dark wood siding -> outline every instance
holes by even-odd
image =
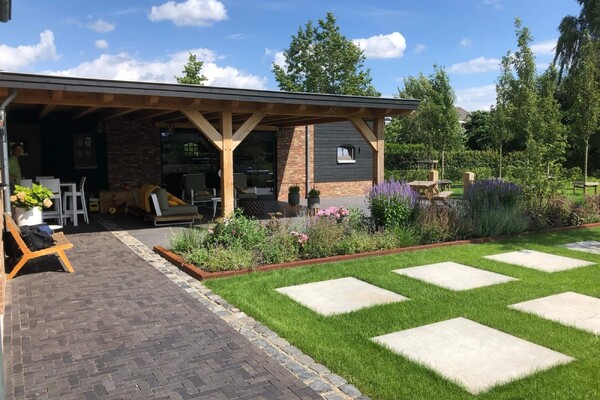
[[[314,154],[314,175],[315,183],[324,182],[335,182],[371,180],[373,176],[372,171],[372,162],[373,152],[370,146],[356,129],[350,122],[340,122],[325,124],[315,125]],[[356,155],[356,163],[340,164],[337,163],[337,147],[343,145],[351,145],[355,147]]]

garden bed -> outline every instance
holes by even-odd
[[[319,258],[294,261],[292,262],[258,266],[259,267],[237,270],[210,272],[205,271],[195,265],[188,263],[179,255],[161,246],[155,246],[153,249],[156,253],[189,275],[199,280],[203,280],[228,277],[248,274],[254,272],[262,272],[280,269],[291,268],[309,265],[320,264],[353,260],[368,257],[382,256],[449,246],[483,243],[513,238],[523,237],[528,235],[571,230],[578,229],[588,229],[600,227],[600,223],[592,223],[583,225],[575,226],[554,228],[541,231],[530,231],[511,236],[502,236],[470,239],[398,248],[394,249]]]

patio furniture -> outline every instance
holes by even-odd
[[[9,213],[4,214],[6,227],[17,244],[22,254],[17,263],[13,268],[11,272],[7,277],[8,280],[13,278],[28,261],[33,259],[52,254],[56,254],[62,262],[65,269],[69,272],[75,272],[65,253],[65,250],[71,249],[73,245],[62,232],[56,232],[51,235],[56,244],[51,247],[35,251],[31,251],[24,242],[21,236],[21,232]]]
[[[264,201],[261,199],[240,199],[237,206],[243,210],[243,214],[247,216],[262,216],[265,214],[265,210]]]
[[[444,180],[438,180],[438,186],[439,186],[441,190],[450,190],[452,183],[452,181],[447,179],[442,179]]]
[[[195,220],[201,220],[202,216],[198,212],[197,206],[188,204],[170,205],[167,191],[163,188],[156,188],[150,195],[150,202],[155,213],[146,213],[144,218],[152,220],[155,226],[173,225],[182,224],[192,226]]]
[[[416,181],[408,182],[408,184],[411,188],[419,193],[423,197],[429,200],[433,197],[439,193],[437,186],[437,181]]]
[[[583,190],[583,194],[586,195],[586,190],[589,186],[594,188],[594,193],[596,196],[599,183],[600,182],[591,182],[575,181],[573,184],[573,194],[577,193],[576,192],[576,188],[582,188]]]
[[[247,181],[247,177],[245,173],[233,173],[233,181],[236,193],[237,198],[238,200],[245,199],[256,199],[258,195],[256,187],[248,187]]]
[[[76,189],[76,184],[63,182],[60,186],[67,186],[68,188],[63,194],[63,209],[65,218],[71,217],[75,226],[78,226],[78,215],[83,215],[85,223],[89,223],[84,187],[86,180],[85,176],[80,180],[79,190]],[[81,203],[81,209],[77,206]],[[78,201],[79,198],[80,203]]]
[[[42,215],[43,220],[50,219],[56,219],[60,225],[64,225],[64,221],[62,207],[62,200],[60,183],[60,179],[54,178],[50,179],[40,179],[39,184],[51,190],[53,194],[50,198],[53,203],[53,210],[43,210]]]
[[[182,199],[186,199],[186,194],[190,193],[190,202],[192,205],[196,203],[210,203],[212,198],[216,196],[216,189],[207,187],[206,183],[205,174],[185,174],[183,177],[184,188],[182,192]]]
[[[33,180],[31,179],[23,179],[23,177],[20,181],[19,185],[25,187],[32,188]]]

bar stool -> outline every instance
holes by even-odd
[[[64,225],[62,202],[60,184],[60,179],[40,179],[39,184],[51,190],[53,194],[50,198],[54,204],[54,210],[44,211],[42,212],[42,216],[43,220],[50,219],[57,219],[60,225]]]
[[[26,179],[22,178],[20,181],[19,185],[24,187],[31,188],[32,188],[33,180],[31,179]]]
[[[74,215],[74,218],[78,218],[78,215],[83,214],[85,222],[89,224],[89,221],[85,196],[84,185],[87,177],[83,176],[80,181],[79,190],[75,191],[76,192],[67,191],[63,193],[63,204],[65,216]],[[69,209],[69,204],[74,204],[75,210],[73,211]],[[80,199],[82,208],[79,208],[78,198]],[[69,201],[68,197],[72,197],[71,201]]]

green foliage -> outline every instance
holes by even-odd
[[[285,67],[273,64],[274,75],[280,89],[285,91],[374,96],[380,95],[371,84],[372,80],[369,69],[363,70],[365,57],[361,49],[341,34],[333,13],[328,12],[325,20],[319,20],[316,26],[310,21],[293,36],[289,48],[284,50]]]
[[[385,142],[385,157],[384,161],[385,165],[385,170],[406,170],[415,168],[417,164],[417,160],[424,160],[427,156],[427,150],[425,144],[415,144],[393,143]]]
[[[192,251],[197,248],[201,247],[204,242],[206,234],[207,234],[206,230],[197,228],[193,228],[189,229],[183,229],[173,232],[169,240],[169,244],[171,249],[177,253],[186,253]]]
[[[188,61],[184,68],[182,72],[184,75],[180,77],[175,76],[177,82],[181,84],[202,85],[207,79],[204,75],[200,74],[200,70],[202,69],[203,65],[203,61],[197,61],[196,54],[189,53]]]
[[[482,110],[478,110],[471,113],[469,120],[465,124],[465,128],[466,144],[469,149],[474,150],[489,150],[495,148],[493,139],[492,138],[492,123],[491,112]]]
[[[434,203],[420,208],[416,218],[415,225],[419,230],[421,240],[419,241],[424,244],[431,243],[437,243],[447,241],[456,240],[464,237],[469,229],[468,222],[464,211],[460,206],[454,207]]]
[[[249,250],[255,248],[256,244],[262,242],[265,238],[267,233],[265,227],[257,220],[248,218],[243,215],[241,210],[237,209],[232,216],[216,222],[209,231],[204,240],[204,244],[208,247],[222,246],[229,247],[237,247]]]
[[[318,198],[320,195],[320,190],[319,190],[314,187],[312,188],[311,188],[307,194],[307,197],[312,198]]]
[[[289,189],[289,193],[300,193],[300,186],[296,185],[290,185],[288,191]]]
[[[390,228],[394,227],[405,226],[411,222],[414,218],[417,206],[417,199],[418,195],[412,190],[408,184],[392,180],[390,180],[373,186],[369,191],[367,199],[373,220],[376,227],[381,227]]]
[[[15,185],[14,194],[10,196],[11,205],[14,207],[24,208],[28,210],[35,207],[46,208],[50,207],[53,204],[50,198],[53,194],[51,190],[41,185],[33,184],[31,188],[18,185]]]
[[[256,254],[254,251],[237,246],[225,247],[221,246],[217,246],[208,249],[207,256],[203,263],[199,265],[205,270],[209,272],[246,269],[254,267],[257,263],[258,259]]]
[[[583,203],[574,206],[571,213],[570,221],[570,225],[578,225],[590,223],[600,222],[600,195],[594,196],[586,196]]]

